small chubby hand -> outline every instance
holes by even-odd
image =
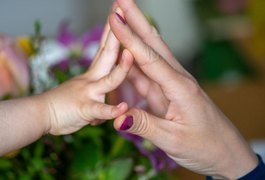
[[[126,50],[123,51],[119,57],[120,49],[120,44],[110,29],[109,25],[107,23],[103,34],[99,49],[91,66],[87,72],[68,81],[62,84],[56,88],[46,92],[46,93],[39,95],[43,103],[47,104],[43,107],[48,107],[45,109],[48,113],[46,132],[55,135],[69,134],[78,130],[84,126],[90,124],[94,125],[106,120],[115,118],[126,112],[128,110],[128,106],[124,101],[117,105],[109,105],[105,104],[106,93],[110,92],[119,86],[125,79],[133,63],[133,56]],[[115,65],[118,58],[120,58],[119,63]]]

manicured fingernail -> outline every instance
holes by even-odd
[[[133,124],[133,116],[127,116],[120,127],[120,130],[123,131],[127,130],[131,128]]]
[[[125,19],[118,13],[116,11],[115,13],[120,21],[125,25],[126,23]]]

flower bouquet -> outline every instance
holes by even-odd
[[[93,127],[88,126],[71,135],[59,136],[55,136],[47,135],[36,142],[22,149],[9,153],[0,159],[0,179],[77,179],[114,180],[137,179],[170,179],[170,173],[166,173],[177,166],[173,160],[169,159],[163,151],[157,148],[149,142],[137,136],[125,133],[118,133],[113,129],[112,122],[109,121],[101,125]],[[16,38],[5,35],[0,35],[0,99],[6,100],[23,96],[38,94],[55,87],[67,80],[86,71],[90,65],[97,50],[103,29],[102,26],[96,26],[80,37],[76,37],[69,29],[68,23],[64,22],[59,28],[56,38],[45,38],[41,32],[41,25],[37,22],[35,25],[35,31],[34,35],[27,37],[20,37]],[[140,106],[144,108],[145,104],[143,101],[139,101],[133,91],[122,91],[129,85],[125,83],[121,89],[119,95],[128,100],[131,105]],[[117,98],[117,96],[109,95],[107,99]]]

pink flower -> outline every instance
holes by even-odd
[[[219,0],[217,1],[219,9],[224,13],[233,14],[233,13],[237,13],[241,11],[242,11],[246,4],[247,0]]]
[[[23,95],[28,89],[29,85],[29,70],[25,55],[24,53],[19,47],[14,39],[8,36],[4,35],[0,35],[0,98],[6,95],[10,95],[15,96]]]

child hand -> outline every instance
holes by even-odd
[[[128,105],[123,102],[116,106],[104,104],[106,95],[106,94],[119,86],[126,77],[129,70],[133,62],[133,58],[128,50],[123,50],[119,63],[116,67],[115,64],[119,56],[119,51],[120,45],[118,41],[110,30],[108,23],[105,28],[98,52],[90,68],[87,72],[64,83],[58,87],[40,95],[41,100],[40,102],[46,103],[44,107],[48,114],[46,132],[55,135],[68,134],[76,131],[88,124],[96,124],[107,119],[112,119],[117,117],[124,113],[128,110]]]

